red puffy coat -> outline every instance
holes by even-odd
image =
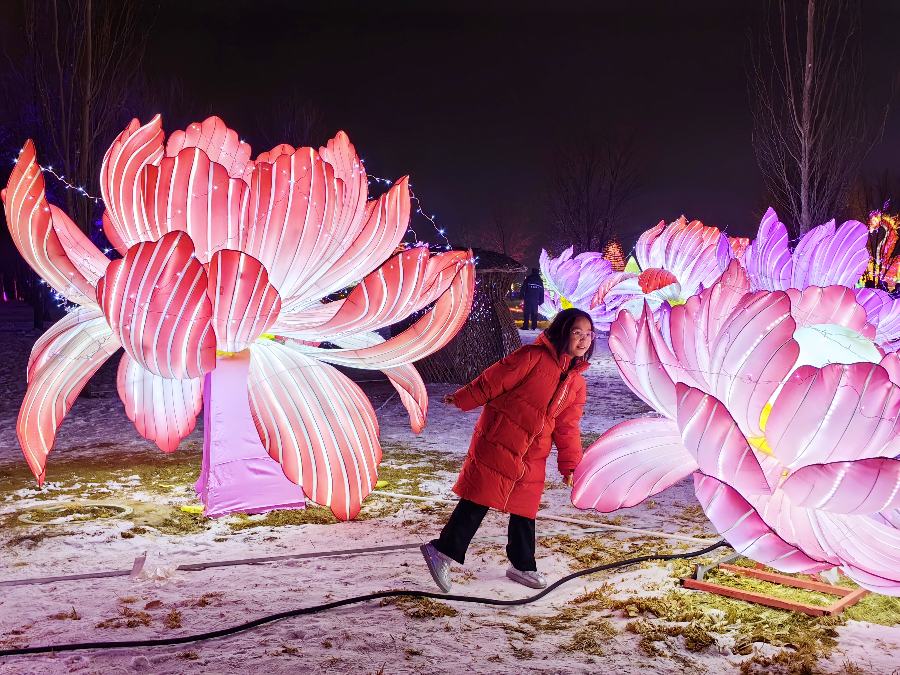
[[[481,505],[530,518],[535,518],[544,488],[546,464],[552,441],[557,446],[559,471],[564,475],[571,473],[582,458],[580,422],[586,397],[586,384],[581,372],[589,366],[582,361],[569,370],[570,355],[558,356],[554,348],[542,333],[533,345],[524,346],[490,367],[480,376],[454,394],[455,404],[464,411],[484,405],[484,409],[475,427],[468,453],[453,492],[461,497]]]

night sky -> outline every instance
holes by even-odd
[[[748,30],[760,25],[762,1],[618,2],[413,3],[209,2],[163,0],[144,7],[149,38],[144,64],[146,77],[155,84],[177,77],[186,92],[180,111],[162,111],[165,118],[198,119],[213,111],[262,151],[259,117],[275,101],[292,90],[321,108],[328,131],[346,130],[374,174],[392,178],[408,173],[426,209],[436,215],[452,241],[489,226],[495,212],[523,231],[549,231],[546,196],[553,155],[563,144],[603,133],[634,133],[638,140],[644,188],[617,228],[627,247],[644,228],[683,214],[746,236],[755,230],[766,200],[753,153],[745,71],[748,55]],[[895,34],[900,22],[900,2],[866,0],[863,4],[867,89],[872,110],[887,100],[900,63],[900,47]],[[871,172],[900,169],[900,114],[891,113],[884,139],[873,151],[865,167]],[[543,235],[525,262],[534,265]],[[437,240],[427,224],[416,221],[417,229]],[[7,24],[4,39],[17,37]]]

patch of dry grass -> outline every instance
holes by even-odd
[[[50,616],[49,619],[60,620],[80,620],[81,618],[74,606],[67,612],[60,612]]]
[[[96,628],[133,628],[150,625],[151,619],[150,614],[144,611],[136,610],[126,605],[119,608],[119,615],[103,620],[96,624]]]
[[[578,651],[597,656],[605,655],[604,644],[619,633],[609,620],[601,618],[590,621],[573,635],[572,639],[561,648],[566,651]]]
[[[800,675],[817,672],[816,665],[819,660],[828,656],[836,645],[837,627],[852,619],[887,625],[900,625],[900,599],[873,594],[867,595],[856,605],[833,617],[812,617],[804,614],[780,610],[711,594],[677,589],[660,596],[614,598],[614,587],[604,586],[575,598],[571,604],[587,611],[611,611],[632,619],[625,629],[641,636],[640,647],[646,655],[672,657],[682,646],[689,651],[704,651],[718,643],[717,636],[727,635],[733,639],[732,654],[751,657],[745,661],[741,672],[747,675],[766,672]],[[717,570],[709,576],[716,582],[811,603],[833,602],[835,597],[782,586],[773,589],[773,584]],[[694,563],[675,561],[670,564],[678,577],[689,576]],[[754,646],[762,643],[783,649],[772,655],[760,655]],[[576,612],[566,611],[554,620],[572,626]],[[595,556],[599,559],[612,553],[601,551]],[[542,625],[548,627],[554,624],[544,619]],[[597,647],[602,651],[602,641],[598,641]]]
[[[31,523],[52,524],[56,521],[76,523],[91,520],[117,517],[122,515],[122,510],[112,505],[96,504],[63,503],[28,509],[18,515],[25,515]]]
[[[178,535],[183,536],[202,532],[210,528],[211,525],[210,520],[200,513],[192,513],[184,511],[176,507],[169,507],[166,517],[154,527],[161,533],[169,535]]]
[[[523,617],[519,620],[524,624],[534,629],[538,632],[556,632],[569,630],[574,625],[582,622],[589,613],[585,608],[569,606],[558,613],[549,616],[533,615]]]
[[[666,555],[672,552],[671,548],[657,541],[649,542],[643,538],[637,537],[623,540],[607,535],[595,535],[574,537],[570,535],[555,535],[540,538],[540,543],[547,548],[568,558],[573,569],[582,569],[599,566],[629,558],[651,555]]]
[[[380,606],[395,606],[401,609],[407,616],[417,619],[432,619],[448,617],[454,617],[458,615],[458,611],[448,604],[428,598],[400,596],[396,597],[385,598],[380,602]]]
[[[142,491],[169,495],[174,490],[192,486],[199,476],[202,452],[200,444],[187,441],[176,453],[168,454],[144,450],[140,451],[105,452],[91,455],[85,454],[67,457],[54,455],[48,466],[47,483],[42,489],[38,489],[33,476],[24,463],[0,466],[0,495],[22,489],[36,490],[36,498],[53,498],[64,492],[67,496],[89,499],[104,498],[110,494],[102,490],[109,481],[129,485],[135,482]],[[100,444],[91,447],[106,450],[114,444]],[[129,478],[136,475],[140,478],[137,483]]]
[[[165,627],[169,629],[176,629],[182,627],[182,616],[179,610],[173,608],[166,615],[163,621]]]
[[[200,596],[197,600],[188,602],[189,605],[196,607],[204,607],[221,604],[222,599],[226,596],[223,592],[208,592]]]
[[[274,510],[260,515],[235,514],[228,522],[229,527],[234,533],[254,528],[265,527],[279,527],[314,524],[319,525],[329,525],[339,522],[334,516],[329,509],[319,506],[309,505],[303,509]]]

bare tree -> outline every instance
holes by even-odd
[[[327,141],[324,114],[316,104],[293,91],[272,103],[257,119],[263,139],[271,148],[283,142],[299,147],[305,146],[316,147]]]
[[[774,198],[776,207],[795,237],[839,214],[846,205],[848,189],[864,158],[880,134],[880,128],[871,131],[864,111],[861,22],[858,0],[799,1],[770,0],[764,27],[756,38],[751,36],[751,61],[747,77],[753,122],[753,146],[767,188]]]
[[[478,242],[481,247],[500,253],[519,262],[524,260],[536,237],[535,233],[512,227],[511,221],[518,220],[520,225],[523,223],[520,219],[495,211],[489,227],[482,229]]]
[[[897,198],[900,194],[900,177],[888,170],[884,170],[881,174],[875,177],[870,177],[861,173],[853,183],[848,193],[848,211],[850,216],[864,222],[868,217],[869,213],[876,210],[897,212]]]
[[[106,0],[27,0],[25,35],[28,49],[27,56],[36,107],[40,117],[40,133],[33,133],[48,145],[42,152],[70,182],[91,192],[98,191],[99,167],[106,147],[122,124],[131,87],[140,70],[146,32],[139,24],[136,3]],[[66,196],[68,212],[84,231],[90,233],[97,205],[67,189]]]
[[[620,139],[607,138],[600,141],[589,140],[570,147],[558,156],[553,169],[549,199],[549,207],[556,238],[575,246],[576,253],[587,251],[600,251],[610,238],[617,220],[621,215],[626,204],[638,195],[641,187],[639,166],[633,134]]]

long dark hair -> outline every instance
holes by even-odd
[[[593,332],[594,326],[591,316],[585,311],[575,308],[570,308],[561,311],[554,317],[550,325],[545,331],[546,336],[557,352],[557,356],[561,356],[565,351],[568,345],[570,333],[576,320],[580,317],[586,318],[589,322]],[[592,357],[594,348],[594,341],[592,340],[589,348],[581,359],[587,361]]]

